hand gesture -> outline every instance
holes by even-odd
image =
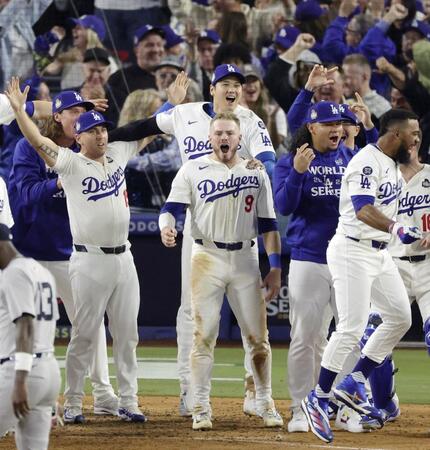
[[[11,81],[8,84],[6,89],[5,94],[9,100],[12,107],[14,111],[19,111],[23,106],[26,101],[27,97],[30,87],[29,85],[26,86],[23,92],[21,92],[19,81],[19,77],[12,77]]]
[[[12,403],[15,416],[19,419],[27,415],[30,410],[28,403],[28,397],[27,388],[26,384],[25,379],[18,379],[17,374],[16,377],[14,387],[12,394]]]
[[[358,1],[356,0],[342,0],[342,1],[339,7],[339,16],[348,18],[353,12],[358,5]]]
[[[302,50],[304,50],[312,48],[315,44],[316,43],[315,39],[313,35],[308,33],[300,33],[297,37],[295,42],[294,45]]]
[[[178,105],[182,103],[186,96],[188,88],[190,84],[190,80],[185,72],[181,71],[177,76],[174,82],[170,84],[170,85],[166,90],[168,102],[174,105]]]
[[[384,0],[370,0],[367,6],[370,13],[374,19],[378,19],[379,20],[382,16],[384,9]]]
[[[371,119],[371,114],[369,109],[358,92],[355,93],[356,100],[350,107],[351,111],[353,111],[363,125],[366,130],[373,129],[374,125]]]
[[[335,73],[339,68],[335,67],[328,69],[321,65],[316,64],[313,68],[309,76],[306,84],[305,89],[315,92],[319,88],[325,86],[334,84],[334,79],[330,76]]]
[[[95,110],[101,112],[105,112],[108,108],[108,100],[104,98],[98,98],[89,100],[87,100],[91,102],[95,105],[94,108]]]
[[[392,65],[389,62],[384,56],[377,58],[375,62],[377,68],[380,73],[388,73]]]
[[[297,149],[293,162],[294,169],[299,173],[305,173],[309,168],[312,161],[315,157],[314,151],[310,148],[307,142]]]
[[[404,5],[397,3],[396,4],[392,4],[388,12],[383,16],[383,20],[391,24],[392,23],[398,20],[403,20],[408,14],[408,10]]]
[[[177,230],[166,226],[161,231],[161,239],[163,244],[167,247],[175,247],[176,245]]]
[[[267,302],[277,297],[279,293],[281,286],[281,268],[272,268],[269,272],[264,279],[262,283],[262,288],[266,288],[266,294],[264,300]]]

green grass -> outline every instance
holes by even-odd
[[[402,403],[426,404],[430,403],[430,360],[425,350],[400,349],[395,351],[394,358],[399,371],[396,377],[396,390]],[[244,374],[243,363],[243,350],[239,348],[220,348],[215,349],[215,363],[222,364],[231,364],[231,366],[214,366],[213,377],[242,378]],[[289,397],[286,381],[286,374],[287,348],[275,348],[271,350],[273,354],[272,376],[273,395],[275,399],[284,399]],[[177,396],[179,387],[177,380],[139,380],[139,395],[154,395]],[[212,381],[212,396],[223,397],[242,397],[244,388],[242,381]],[[161,358],[176,358],[176,347],[138,347],[137,352],[138,358],[154,359]],[[55,350],[58,356],[64,356],[66,348],[59,346]],[[90,384],[87,380],[85,389],[87,393],[91,392]],[[111,375],[115,374],[115,366],[110,366]],[[111,357],[111,347],[109,353]]]

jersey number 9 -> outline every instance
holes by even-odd
[[[249,213],[250,212],[251,212],[254,200],[254,199],[253,195],[249,195],[245,197],[245,211]]]

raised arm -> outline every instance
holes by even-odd
[[[15,113],[17,122],[21,131],[32,147],[36,149],[41,158],[45,161],[48,166],[52,167],[55,165],[58,154],[58,145],[56,144],[49,138],[42,136],[38,128],[29,117],[22,105],[25,103],[29,89],[28,85],[22,93],[20,89],[18,77],[13,77],[9,83],[5,93],[8,98]]]

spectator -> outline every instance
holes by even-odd
[[[245,64],[252,64],[252,58],[251,54],[247,48],[242,45],[234,43],[228,44],[222,43],[218,48],[214,56],[214,66],[216,67],[222,64],[234,64],[242,69]]]
[[[153,73],[155,69],[165,55],[164,45],[165,41],[164,39],[165,33],[161,28],[148,25],[144,25],[136,31],[134,38],[134,50],[136,57],[136,63],[114,74],[109,78],[108,83],[114,100],[117,105],[121,109],[127,95],[137,89],[156,88],[155,77]]]
[[[181,56],[185,54],[185,50],[183,46],[184,40],[181,36],[176,33],[169,25],[165,25],[161,27],[165,34],[165,50],[167,55]]]
[[[400,90],[395,87],[392,87],[391,91],[390,100],[391,107],[394,109],[405,109],[411,111],[412,111],[412,108],[408,101],[404,95]]]
[[[360,54],[352,54],[345,57],[342,65],[345,81],[345,86],[344,93],[347,98],[352,98],[355,92],[358,92],[373,116],[372,121],[374,118],[378,119],[386,112],[391,109],[389,102],[375,91],[370,89],[371,69],[370,64],[366,57]]]
[[[172,82],[173,83],[179,73],[184,70],[183,66],[179,58],[172,55],[165,57],[155,69],[155,77],[157,90],[161,93],[162,96],[165,96],[165,92]]]

